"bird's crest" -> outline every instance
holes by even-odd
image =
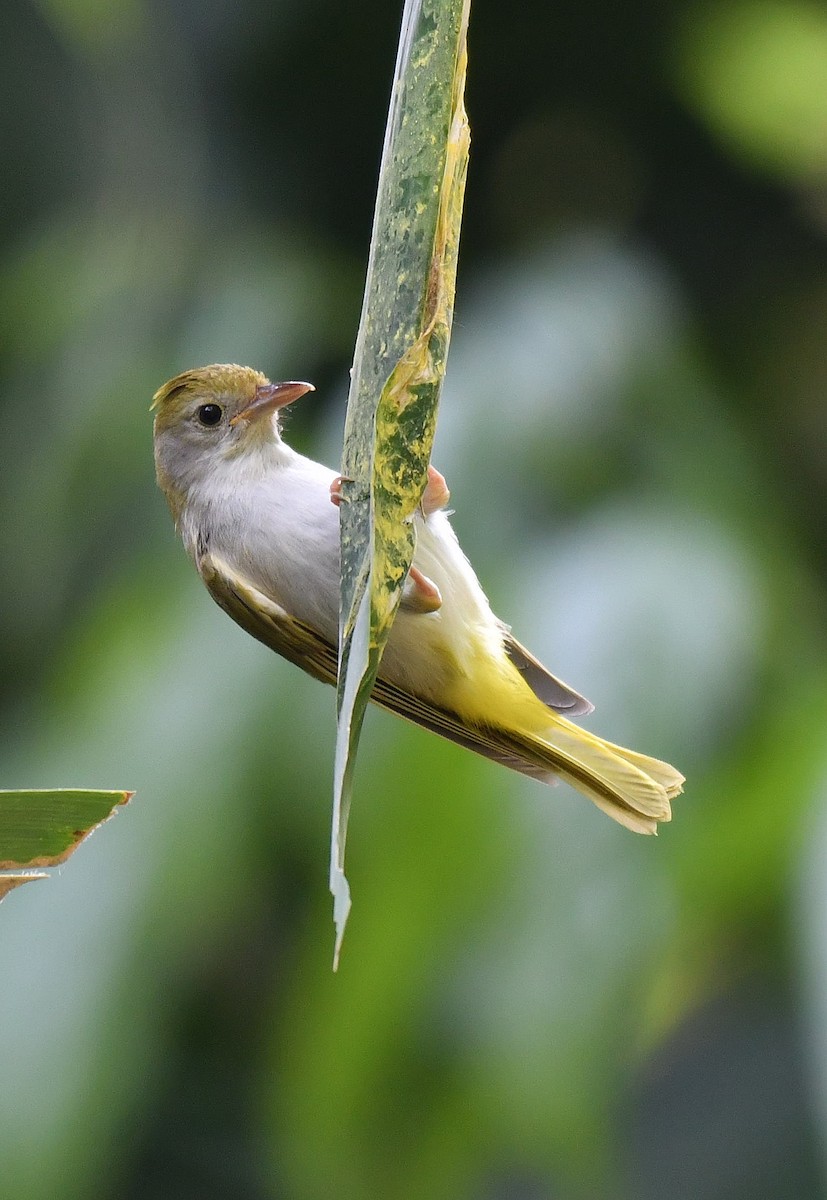
[[[248,367],[235,364],[214,364],[206,367],[191,369],[183,372],[163,384],[155,393],[152,400],[151,410],[161,409],[180,393],[196,392],[200,394],[215,395],[252,395],[257,387],[267,383],[267,379],[263,374]]]

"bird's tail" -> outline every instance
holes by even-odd
[[[655,834],[659,823],[671,821],[671,801],[681,793],[685,777],[668,763],[609,743],[539,704],[534,696],[512,705],[512,711],[518,708],[520,720],[507,727],[484,720],[484,716],[462,717],[452,709],[441,709],[380,678],[374,687],[373,700],[396,713],[510,769],[550,784],[562,777],[620,824],[637,833]]]
[[[671,821],[671,802],[682,790],[684,776],[667,763],[612,744],[582,729],[559,716],[541,735],[525,735],[520,738],[522,753],[506,764],[522,772],[551,782],[558,777],[568,781],[611,817],[634,832],[654,835],[659,823]]]

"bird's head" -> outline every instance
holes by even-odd
[[[258,447],[280,443],[278,415],[280,410],[314,388],[311,384],[297,381],[270,383],[263,374],[251,368],[232,364],[215,364],[186,371],[165,383],[153,396],[155,457],[159,483],[175,510],[194,481],[207,475],[219,462],[241,455]]]

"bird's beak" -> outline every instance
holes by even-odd
[[[262,385],[256,388],[253,400],[230,419],[229,424],[234,427],[239,421],[249,422],[280,409],[292,403],[307,393],[315,390],[314,386],[308,382],[291,381]]]

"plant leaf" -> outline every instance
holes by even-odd
[[[32,872],[32,873],[17,875],[0,875],[0,902],[15,888],[29,881],[41,879],[49,877],[43,872]]]
[[[354,759],[365,711],[416,546],[413,518],[425,486],[452,323],[458,245],[469,147],[469,131],[463,101],[466,66],[466,37],[470,0],[406,0],[381,166],[365,294],[350,387],[342,466],[340,643],[337,736],[330,874],[336,932],[335,969],[350,905],[350,892],[343,868]]]
[[[55,866],[65,861],[91,832],[112,815],[116,807],[127,802],[133,793],[122,791],[55,790],[0,790],[0,870],[6,871],[21,867]],[[12,877],[20,882],[37,876],[24,875]]]

